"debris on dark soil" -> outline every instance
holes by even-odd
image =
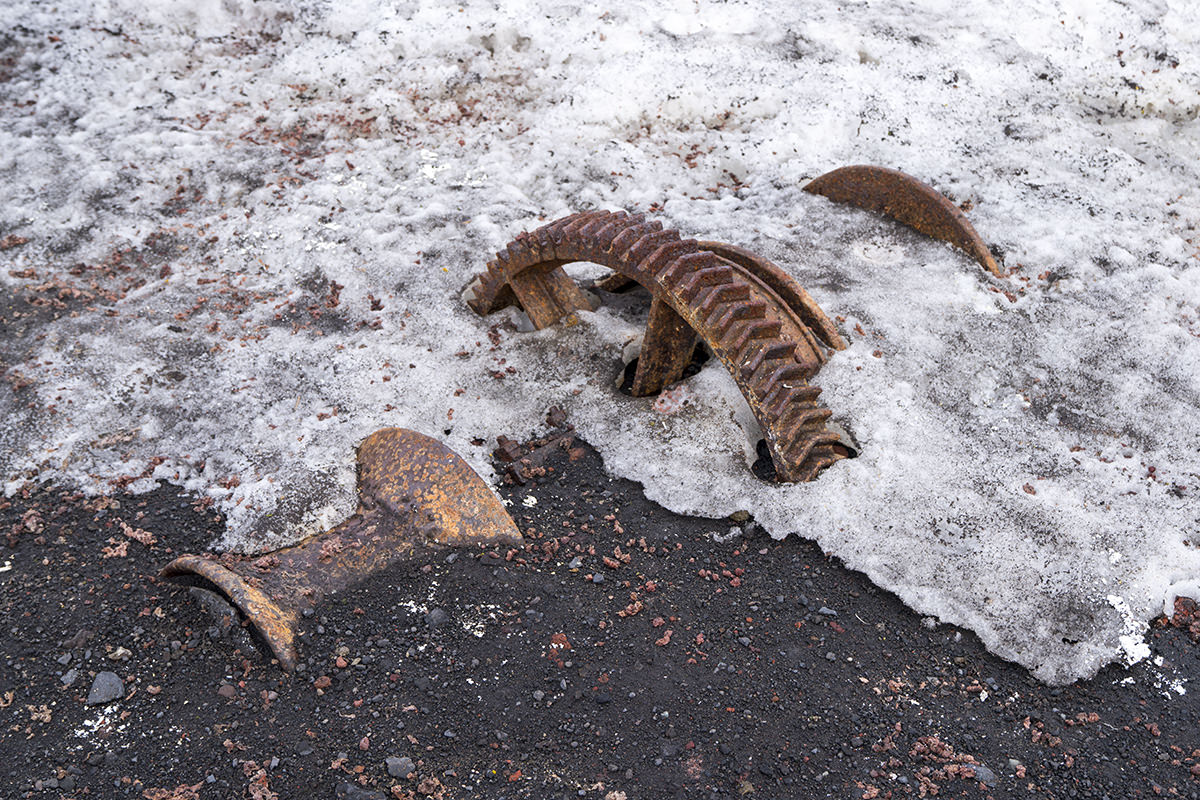
[[[427,560],[375,575],[302,618],[297,673],[286,675],[215,595],[200,603],[189,589],[157,578],[158,569],[178,553],[206,549],[222,526],[209,509],[170,490],[92,499],[49,489],[31,490],[0,504],[0,525],[8,540],[0,555],[2,798],[197,798],[698,798],[1079,797],[1200,796],[1200,703],[1182,676],[1197,675],[1193,603],[1151,627],[1152,659],[1064,688],[1048,688],[985,650],[971,633],[931,623],[803,539],[770,540],[748,519],[707,520],[674,516],[644,498],[636,484],[607,477],[596,453],[572,434],[564,419],[539,442],[500,442],[497,467],[510,475],[500,490],[527,541],[523,549],[429,551]]]

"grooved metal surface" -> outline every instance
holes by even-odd
[[[732,375],[758,420],[780,481],[807,481],[845,455],[825,423],[832,413],[816,401],[821,389],[808,383],[828,357],[823,346],[845,347],[831,322],[789,276],[761,259],[749,268],[636,213],[596,211],[573,214],[518,236],[491,261],[475,287],[470,307],[484,315],[520,299],[509,288],[531,276],[557,275],[565,263],[587,261],[606,266],[649,289],[657,304],[642,346],[649,355],[647,373],[639,375],[640,386],[651,390],[678,380],[687,361],[676,349],[690,346],[690,340],[679,331],[679,318],[706,343]],[[552,322],[545,304],[528,315],[539,329]],[[560,316],[569,316],[575,309],[559,308]]]

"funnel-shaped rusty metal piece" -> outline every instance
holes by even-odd
[[[400,561],[413,560],[424,547],[490,545],[521,542],[520,533],[502,505],[484,481],[456,453],[434,439],[411,430],[392,428],[373,432],[358,449],[358,506],[356,513],[331,530],[270,553],[248,557],[186,555],[172,561],[160,572],[164,577],[196,575],[212,584],[240,609],[263,636],[285,670],[293,671],[298,659],[295,643],[296,626],[304,609],[313,607],[324,595],[348,587]]]
[[[846,203],[884,214],[931,237],[951,243],[963,250],[993,275],[1000,276],[1001,272],[988,248],[961,210],[942,194],[916,178],[900,171],[876,166],[858,165],[839,168],[819,176],[804,187],[804,191],[822,195],[836,202]]]

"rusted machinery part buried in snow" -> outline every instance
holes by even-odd
[[[847,203],[884,214],[931,237],[951,243],[964,251],[993,275],[1001,276],[1001,271],[990,251],[961,210],[942,194],[926,184],[903,172],[876,166],[859,165],[839,168],[819,176],[804,187],[805,191],[822,195],[836,202]]]
[[[498,254],[471,289],[470,306],[483,315],[516,302],[537,328],[544,328],[589,307],[586,297],[561,268],[566,263],[585,261],[603,265],[647,288],[653,298],[632,389],[636,396],[652,395],[679,380],[690,361],[699,336],[729,371],[757,417],[780,481],[808,481],[847,453],[825,424],[831,413],[816,402],[821,390],[808,382],[826,360],[826,347],[840,349],[846,346],[830,322],[803,289],[777,267],[737,248],[687,240],[638,213],[597,211],[574,214],[519,236]]]
[[[422,548],[430,546],[466,546],[520,543],[521,535],[502,505],[484,481],[455,452],[428,436],[407,429],[391,428],[372,433],[358,448],[358,510],[335,528],[282,549],[251,557],[184,555],[162,569],[163,577],[196,575],[210,583],[235,604],[262,635],[284,669],[292,672],[298,660],[295,644],[296,628],[302,613],[331,592],[344,589],[397,562],[422,558]]]

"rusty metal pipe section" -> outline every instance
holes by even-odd
[[[687,239],[638,213],[598,211],[574,214],[518,236],[491,261],[469,290],[468,304],[482,316],[516,302],[537,328],[543,328],[563,318],[570,323],[577,311],[588,308],[584,298],[573,299],[559,288],[566,277],[561,265],[581,261],[597,263],[645,287],[654,298],[634,381],[635,394],[653,394],[681,378],[697,336],[729,370],[758,420],[781,481],[808,481],[846,453],[837,446],[838,436],[824,427],[831,412],[816,401],[821,389],[808,383],[827,359],[826,348],[846,347],[832,323],[794,280],[777,267],[738,248]]]
[[[876,166],[857,165],[839,168],[819,176],[803,187],[804,191],[822,195],[835,202],[846,203],[883,214],[907,225],[933,238],[948,242],[963,250],[992,274],[999,277],[1002,273],[990,251],[961,210],[942,194],[916,178],[900,171]]]
[[[265,639],[282,667],[290,672],[297,666],[296,628],[303,611],[333,592],[351,587],[368,576],[401,562],[422,559],[427,547],[495,546],[521,542],[521,535],[498,498],[462,458],[437,440],[408,429],[390,428],[372,433],[358,448],[358,508],[355,514],[330,530],[308,538],[292,546],[257,556],[184,555],[171,562],[161,572],[162,577],[198,576],[214,586],[238,607]]]

